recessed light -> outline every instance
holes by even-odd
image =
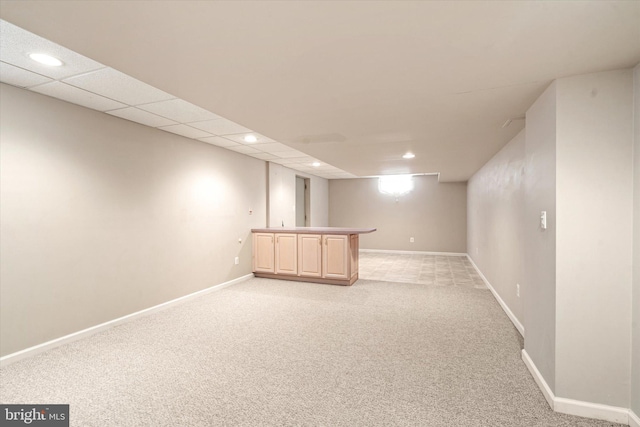
[[[51,66],[59,66],[63,65],[62,61],[52,56],[46,54],[40,53],[31,53],[30,55],[29,53],[29,58],[35,61],[44,65]]]
[[[414,153],[408,152],[402,156],[405,159],[411,159],[415,157]]]
[[[321,163],[319,162],[314,162],[313,161],[312,166],[317,167],[321,166]]]
[[[254,143],[258,140],[256,136],[254,135],[249,134],[249,135],[244,136],[243,140],[248,143]]]

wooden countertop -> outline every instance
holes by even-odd
[[[269,228],[256,228],[251,230],[252,232],[267,233],[286,233],[309,234],[333,234],[338,235],[361,234],[371,233],[377,230],[376,228],[352,228],[330,227],[271,227]]]

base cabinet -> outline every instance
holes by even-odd
[[[349,245],[350,241],[348,235],[325,235],[323,238],[324,241],[322,254],[323,264],[323,277],[333,279],[348,279],[350,276],[350,256]]]
[[[315,234],[300,234],[298,237],[298,271],[300,276],[322,278],[322,236]]]
[[[257,277],[264,277],[345,285],[352,285],[358,278],[358,234],[333,235],[329,234],[259,233],[253,232],[253,258],[254,272]]]
[[[289,234],[279,233],[275,235],[275,274],[284,274],[297,275],[298,271],[297,255],[298,251],[297,246],[298,236],[295,234]]]
[[[274,254],[274,233],[253,233],[253,272],[271,273],[275,273]]]

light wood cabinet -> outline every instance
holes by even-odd
[[[350,240],[348,235],[325,235],[323,238],[322,261],[322,277],[330,279],[350,279],[350,253],[349,246]]]
[[[302,227],[286,229],[253,229],[253,270],[256,277],[262,277],[345,285],[352,285],[358,278],[358,264],[359,234],[375,231],[375,229],[345,229],[325,227],[313,228]]]
[[[298,275],[298,251],[297,246],[298,236],[295,234],[289,234],[279,233],[275,235],[276,240],[275,247],[275,274],[281,274]]]
[[[275,273],[274,254],[274,233],[253,233],[253,272],[270,273]]]
[[[322,277],[322,236],[317,234],[298,234],[298,271],[300,276],[311,277]]]
[[[357,276],[359,269],[359,240],[358,235],[350,234],[350,243],[349,247],[350,251],[350,259],[351,277],[353,278],[354,275]]]

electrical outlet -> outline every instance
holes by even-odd
[[[236,264],[234,265],[239,265],[239,257],[235,257],[234,263]]]
[[[517,297],[520,297],[520,285],[518,284],[516,284],[516,293]]]
[[[409,241],[411,242],[409,243],[414,243],[415,239],[414,241],[414,237],[410,237]]]

